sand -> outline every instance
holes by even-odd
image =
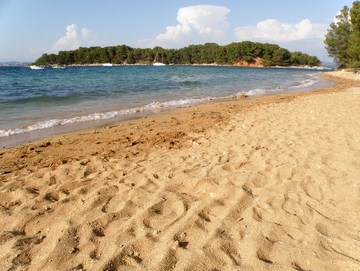
[[[94,130],[61,135],[0,151],[0,270],[360,270],[360,82],[337,79],[336,86],[306,94],[290,94],[209,104],[171,111]],[[339,72],[330,76],[344,76]]]

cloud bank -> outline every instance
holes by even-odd
[[[323,39],[327,29],[327,25],[323,24],[313,24],[309,19],[305,19],[299,22],[294,24],[290,23],[284,23],[274,19],[268,19],[263,21],[258,22],[256,26],[243,26],[235,28],[235,36],[239,41],[246,40],[270,41],[277,42],[291,42],[300,40],[311,39]]]
[[[78,48],[88,42],[92,34],[90,29],[86,28],[81,28],[80,33],[76,24],[72,24],[67,26],[66,27],[66,34],[62,37],[60,38],[53,44],[52,49],[57,52],[57,51],[66,50],[73,50]]]
[[[193,44],[202,44],[208,42],[215,42],[221,44],[226,44],[235,41],[242,41],[247,40],[257,42],[265,42],[274,43],[291,50],[297,50],[306,52],[310,54],[325,55],[323,40],[327,31],[328,25],[314,23],[306,18],[298,22],[290,23],[280,21],[276,19],[268,19],[261,21],[254,25],[240,26],[230,29],[230,23],[227,16],[231,11],[228,7],[209,5],[197,5],[180,8],[177,13],[177,24],[168,26],[164,32],[159,34],[153,39],[144,40],[139,44],[150,47],[161,46],[167,48],[178,48]]]
[[[195,6],[190,6],[179,9],[177,15],[177,26],[167,26],[165,32],[157,35],[155,39],[151,42],[153,46],[161,45],[159,46],[169,47],[173,46],[177,47],[185,45],[189,42],[192,43],[196,43],[214,41],[212,42],[220,41],[225,34],[229,26],[229,23],[226,17],[227,14],[230,13],[230,9],[221,6],[205,5],[199,5]]]

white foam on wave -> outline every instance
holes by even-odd
[[[281,93],[284,89],[279,87],[277,88],[259,88],[253,89],[246,91],[237,93],[236,96],[242,95],[244,94],[248,96],[266,95],[267,94]]]
[[[271,89],[266,89],[256,88],[258,89],[254,89],[244,92],[240,93],[240,94],[244,93],[249,96],[253,96],[260,95],[269,94],[271,91]]]
[[[314,74],[307,74],[308,78],[298,81],[296,85],[290,86],[286,88],[286,87],[265,88],[258,88],[240,92],[235,95],[239,96],[244,94],[248,96],[252,96],[263,95],[281,93],[288,91],[300,90],[304,90],[310,88],[320,81],[321,79],[320,75]]]
[[[290,87],[290,89],[304,89],[312,86],[318,82],[319,82],[320,79],[319,75],[315,74],[308,74],[309,77],[311,77],[300,81],[298,85]]]
[[[49,128],[57,126],[90,121],[104,120],[118,117],[134,115],[138,113],[155,112],[166,109],[181,107],[185,107],[190,105],[210,101],[216,98],[210,97],[206,97],[204,98],[197,98],[199,99],[192,98],[169,101],[163,102],[153,102],[144,106],[116,111],[112,111],[101,113],[94,113],[87,115],[83,116],[79,116],[65,119],[53,119],[44,121],[40,121],[32,125],[30,125],[24,128],[18,128],[6,130],[0,130],[0,137],[4,137],[28,132],[38,130]]]

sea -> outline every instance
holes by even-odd
[[[310,91],[331,84],[319,75],[325,70],[314,69],[284,68],[255,68],[212,66],[146,66],[131,65],[127,66],[89,66],[57,68],[46,68],[39,70],[34,70],[24,66],[11,67],[7,66],[0,67],[0,147],[3,148],[57,133],[93,127],[127,119],[134,118],[172,108],[185,107],[205,102],[232,99],[244,94],[250,96],[306,91]]]

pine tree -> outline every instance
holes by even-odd
[[[329,56],[333,57],[336,63],[341,67],[345,67],[349,64],[350,60],[349,51],[349,37],[351,33],[350,10],[349,12],[349,7],[345,6],[336,17],[337,21],[330,24],[330,29],[328,29],[328,33],[326,34],[324,42]]]
[[[352,29],[352,31],[349,38],[349,50],[348,50],[351,60],[349,64],[350,67],[354,67],[359,68],[360,66],[360,1],[355,1],[352,6],[350,13]]]

